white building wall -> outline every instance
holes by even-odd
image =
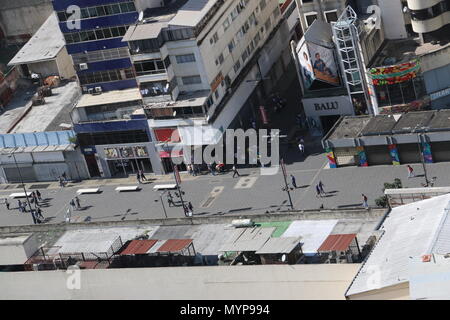
[[[402,9],[403,9],[401,2],[397,0],[378,0],[378,4],[381,13],[382,21],[385,27],[385,37],[390,40],[397,39],[402,39],[407,38],[407,34],[404,17]]]

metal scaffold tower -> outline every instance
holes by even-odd
[[[343,72],[343,79],[346,85],[349,96],[354,104],[362,99],[364,99],[370,114],[376,114],[378,111],[373,110],[371,101],[368,92],[368,86],[365,71],[365,65],[363,56],[361,52],[359,35],[361,34],[360,24],[356,14],[352,8],[349,5],[343,12],[337,21],[332,26],[334,39],[340,59],[341,68]]]

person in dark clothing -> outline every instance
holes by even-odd
[[[10,205],[7,199],[5,199],[5,203],[7,210],[10,210]]]
[[[138,183],[141,184],[141,175],[139,171],[138,172],[136,176]]]
[[[141,180],[142,180],[145,181],[143,180],[148,181],[144,174],[145,173],[141,170],[139,170],[141,178]]]
[[[42,201],[41,194],[38,189],[37,191],[36,189],[36,195],[39,201]]]
[[[297,189],[298,187],[297,186],[295,177],[292,175],[291,176],[291,182],[294,188]]]
[[[233,166],[232,171],[233,169],[233,178],[237,175],[239,178],[240,176],[240,175],[238,171],[237,170],[236,166]]]

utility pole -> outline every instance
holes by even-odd
[[[285,184],[285,188],[284,188],[288,195],[289,200],[291,209],[292,210],[294,209],[290,193],[289,188],[289,186],[287,180],[287,174],[284,162],[283,158],[282,160],[281,158],[280,163],[282,170]]]
[[[426,187],[428,187],[430,186],[430,182],[429,182],[427,173],[425,161],[423,152],[421,135],[418,132],[417,134],[418,140],[418,144],[420,156],[423,168],[425,180]]]

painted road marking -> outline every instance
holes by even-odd
[[[200,206],[202,208],[209,208],[218,197],[223,191],[225,187],[223,186],[216,186],[218,187],[214,187],[213,189],[207,197]]]
[[[234,189],[248,189],[252,187],[255,183],[257,181],[258,177],[242,177],[235,186]]]

